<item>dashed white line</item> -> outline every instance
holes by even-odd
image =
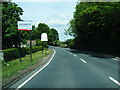
[[[85,60],[81,59],[80,59],[82,62],[87,63]]]
[[[108,78],[111,80],[119,86],[120,86],[120,83],[118,81],[111,77]]]
[[[118,59],[114,58],[111,59],[118,61]]]
[[[72,54],[70,51],[69,54]]]
[[[74,54],[75,58],[76,57],[78,56]]]
[[[34,77],[41,71],[43,70],[41,69],[43,69],[50,63],[54,56],[56,52],[53,48],[54,52],[54,53],[50,60],[49,60],[47,64],[46,64],[35,73],[24,82],[19,86],[18,85],[17,89],[14,90],[18,90],[22,87]]]

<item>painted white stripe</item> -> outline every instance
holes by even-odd
[[[120,83],[118,81],[111,77],[108,78],[111,80],[119,86],[120,86]]]
[[[18,85],[17,89],[14,90],[18,90],[22,87],[34,77],[41,71],[50,63],[54,56],[56,52],[53,48],[54,52],[54,53],[48,63],[47,63],[35,73],[24,82],[19,86]]]
[[[70,51],[69,54],[72,54]]]
[[[81,59],[80,59],[82,62],[87,63],[85,60]]]
[[[78,56],[74,54],[75,58],[76,57]]]
[[[118,61],[118,59],[114,58],[112,59]]]

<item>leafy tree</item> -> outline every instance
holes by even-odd
[[[70,48],[74,48],[74,39],[67,39],[65,42],[66,45],[67,43],[67,47]]]
[[[52,28],[51,30],[50,28],[49,35],[49,39],[48,37],[49,41],[49,44],[53,45],[57,45],[58,43],[57,42],[59,39],[59,35],[56,29]]]
[[[3,41],[2,39],[3,43],[3,45],[2,45],[4,50],[6,48],[10,48],[14,45],[17,46],[19,42],[18,43],[19,39],[18,41],[19,38],[18,37],[17,22],[18,21],[22,20],[20,18],[20,14],[21,16],[23,11],[22,8],[18,7],[18,5],[14,3],[10,2],[3,2],[2,5],[2,37]]]
[[[48,44],[53,45],[57,45],[57,40],[59,40],[59,36],[57,30],[53,28],[51,30],[48,25],[44,23],[39,23],[37,28],[34,30],[33,31],[33,39],[40,39],[41,37],[42,32],[43,33],[47,33],[48,37]]]
[[[97,51],[106,52],[110,53],[108,52],[114,53],[112,52],[119,53],[120,51],[120,47],[119,49],[120,43],[120,38],[119,40],[120,32],[120,20],[118,20],[120,15],[120,2],[98,2],[100,3],[94,2],[79,2],[81,3],[77,3],[76,7],[76,11],[74,13],[74,17],[70,22],[70,27],[67,31],[69,34],[74,36],[75,37],[74,41],[77,47],[74,48],[77,48],[87,50]]]

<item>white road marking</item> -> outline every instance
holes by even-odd
[[[114,58],[111,59],[118,61],[118,59]]]
[[[111,77],[108,78],[111,80],[119,86],[120,86],[120,83],[118,81]]]
[[[54,52],[54,54],[53,55],[47,64],[46,64],[35,73],[24,82],[19,86],[18,85],[17,89],[14,90],[18,90],[22,87],[34,77],[41,71],[50,63],[54,56],[56,52],[53,48]]]
[[[74,54],[75,58],[76,57],[78,56]]]
[[[70,51],[69,54],[72,54]]]
[[[80,59],[82,62],[87,63],[85,60],[81,59]]]

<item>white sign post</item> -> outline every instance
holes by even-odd
[[[42,33],[41,36],[41,41],[47,41],[48,41],[47,33]],[[44,50],[43,43],[43,42],[42,43],[42,55],[43,53],[43,48]],[[47,50],[46,51],[47,53]]]
[[[31,31],[32,29],[32,21],[18,21],[18,30],[21,31]]]
[[[32,44],[31,46],[32,42],[31,43],[32,34],[31,36],[32,31],[31,33],[32,29],[32,21],[18,21],[18,25],[19,35],[19,53],[20,63],[22,61],[21,58],[21,35],[20,31],[30,31],[30,61],[32,61]]]
[[[42,33],[41,36],[41,41],[48,41],[47,34],[46,33]]]

